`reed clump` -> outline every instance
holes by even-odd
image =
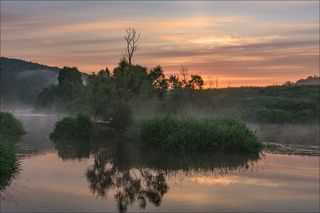
[[[166,116],[168,115],[147,119],[140,121],[138,130],[139,141],[145,145],[158,150],[179,151],[210,151],[233,152],[239,152],[256,153],[260,152],[263,147],[263,145],[258,139],[255,134],[242,123],[237,120],[229,118],[211,118],[199,119],[188,117]]]

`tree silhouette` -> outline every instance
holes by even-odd
[[[168,85],[168,80],[166,79],[161,66],[157,66],[153,68],[152,68],[148,74],[149,77],[151,82],[152,82],[153,87],[157,90],[159,98],[162,98],[165,94],[168,88],[169,84]]]
[[[81,75],[81,74],[77,68],[75,67],[63,67],[60,71],[59,69],[59,74],[58,78],[59,84],[63,84],[62,83],[67,81],[74,84],[82,84]]]
[[[184,87],[188,86],[187,85],[188,77],[188,70],[185,66],[181,65],[180,64],[179,72],[181,76],[182,80],[181,80],[183,88]]]
[[[138,50],[138,46],[137,43],[140,37],[140,33],[138,33],[136,29],[132,28],[127,28],[126,30],[126,34],[124,38],[126,42],[125,54],[124,56],[125,58],[128,62],[131,67],[132,64],[132,60],[134,53]]]
[[[202,89],[202,88],[204,84],[204,82],[201,76],[199,75],[191,75],[191,78],[188,83],[189,87],[193,89]]]

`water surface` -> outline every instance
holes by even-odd
[[[1,194],[1,212],[84,211],[104,212],[109,211],[193,211],[277,211],[314,212],[319,211],[319,157],[271,154],[267,153],[259,156],[204,154],[172,155],[161,153],[142,152],[122,143],[110,143],[106,145],[77,142],[63,143],[53,143],[48,136],[58,118],[54,116],[34,116],[21,114],[16,116],[22,120],[28,132],[17,145],[21,163],[20,171],[12,181]]]

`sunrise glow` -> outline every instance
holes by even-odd
[[[269,2],[217,2],[213,1],[195,2],[115,2],[111,1],[101,2],[20,2],[1,1],[1,56],[24,59],[52,66],[76,66],[83,72],[97,72],[106,66],[112,69],[116,66],[120,59],[125,45],[123,38],[126,27],[133,27],[141,31],[140,48],[133,62],[150,68],[157,65],[162,65],[166,74],[177,73],[180,65],[186,66],[190,73],[200,74],[208,81],[219,79],[219,87],[234,86],[259,86],[281,84],[288,80],[293,81],[312,75],[319,75],[319,39],[318,35],[319,25],[319,2],[315,1],[301,2],[297,1]]]

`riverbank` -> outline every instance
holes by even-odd
[[[21,137],[25,132],[23,128],[22,123],[18,120],[11,114],[7,112],[0,112],[0,192],[9,184],[11,179],[17,171],[18,167],[18,160],[16,156],[15,150],[15,144]]]
[[[320,156],[320,147],[319,145],[291,144],[286,144],[272,143],[264,142],[264,152],[276,154],[280,154],[297,155],[303,155],[316,156]]]

